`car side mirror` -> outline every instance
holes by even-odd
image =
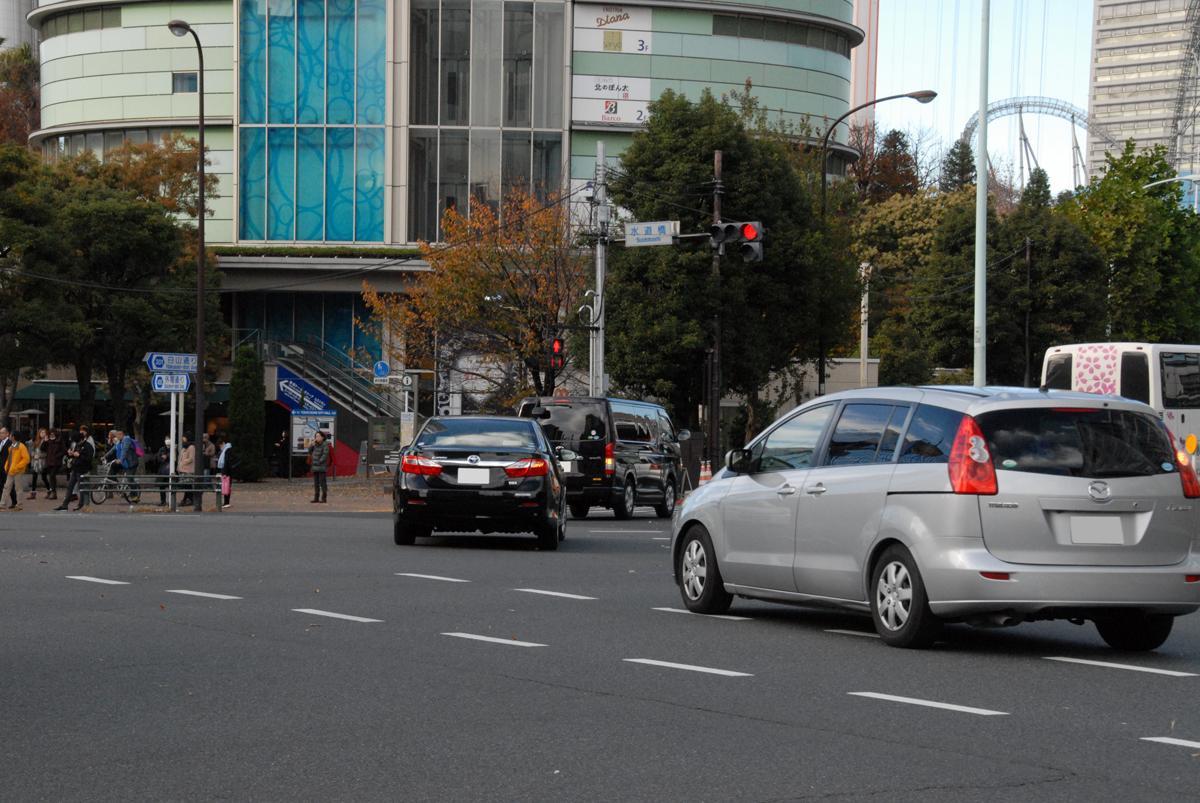
[[[567,462],[579,460],[581,456],[571,450],[561,446],[555,448],[556,455],[558,460]]]
[[[687,429],[680,429],[677,434],[676,437],[677,442],[684,442],[690,439],[691,435],[691,431]]]
[[[733,449],[728,452],[726,456],[726,465],[730,471],[741,474],[750,473],[752,469],[753,456],[751,450],[747,449]]]

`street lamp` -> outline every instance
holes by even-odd
[[[1142,186],[1143,190],[1156,186],[1168,183],[1177,182],[1192,182],[1193,203],[1192,212],[1197,213],[1200,209],[1200,182],[1196,181],[1200,178],[1197,174],[1188,174],[1155,181]]]
[[[173,35],[180,37],[190,34],[195,41],[198,57],[198,173],[196,316],[196,351],[198,364],[195,388],[195,405],[194,474],[198,477],[203,474],[203,437],[205,430],[204,370],[205,366],[205,278],[206,267],[205,226],[206,207],[205,190],[205,151],[204,70],[203,49],[198,34],[186,21],[172,20],[166,25]],[[196,493],[194,497],[194,510],[202,511],[202,494]]]

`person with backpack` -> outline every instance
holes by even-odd
[[[112,446],[101,458],[105,461],[112,461],[109,470],[112,475],[126,474],[131,478],[129,483],[131,495],[138,493],[136,482],[133,478],[137,473],[141,459],[145,454],[136,440],[122,430],[114,430],[111,434],[110,439]]]
[[[70,470],[65,498],[54,510],[66,511],[72,497],[77,491],[80,480],[83,475],[90,473],[96,452],[96,447],[88,426],[84,425],[79,428],[78,437],[66,454],[70,464]],[[84,493],[78,493],[76,512],[82,508],[84,500]]]
[[[24,442],[24,436],[20,433],[14,433],[4,466],[6,477],[3,490],[0,494],[0,510],[21,510],[18,500],[19,495],[25,493],[26,479],[26,473],[31,461],[29,452]],[[11,503],[6,507],[3,503],[6,497],[11,498]]]

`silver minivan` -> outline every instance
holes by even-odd
[[[1159,417],[1144,404],[1113,396],[1019,388],[924,387],[863,389],[819,397],[786,414],[744,448],[729,452],[726,466],[685,501],[674,517],[672,552],[675,579],[687,608],[700,614],[726,611],[735,596],[784,602],[823,603],[870,613],[881,639],[894,646],[923,647],[935,641],[945,621],[997,626],[1044,619],[1091,620],[1110,647],[1129,650],[1154,650],[1169,637],[1174,617],[1200,609],[1200,482],[1186,452],[1176,452]]]

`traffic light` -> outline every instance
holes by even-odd
[[[554,338],[551,344],[550,367],[557,370],[562,368],[564,364],[565,349],[563,340],[560,338]]]
[[[763,258],[763,243],[766,231],[760,222],[752,222],[724,222],[712,225],[710,229],[710,243],[713,248],[718,248],[726,244],[737,245],[739,254],[745,262],[761,262]]]

